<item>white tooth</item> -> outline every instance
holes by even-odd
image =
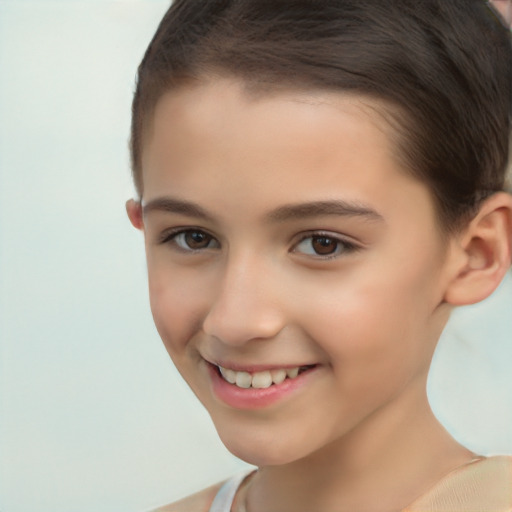
[[[224,368],[219,366],[219,369],[221,373],[225,380],[232,384],[236,383],[236,372],[230,369]]]
[[[296,378],[299,372],[299,367],[297,367],[295,368],[287,369],[286,372],[287,376],[291,379]]]
[[[236,373],[234,370],[228,369],[226,371],[226,378],[229,383],[234,384],[236,383]]]
[[[251,387],[252,379],[252,375],[247,372],[235,372],[236,374],[236,385],[239,387],[243,388],[247,388]]]
[[[270,375],[271,373],[272,380],[274,384],[279,384],[283,382],[286,378],[287,374],[286,370],[282,369],[277,369],[279,370],[271,370]]]
[[[267,388],[271,386],[272,384],[272,379],[271,375],[269,371],[265,371],[261,372],[258,372],[252,375],[252,387],[255,388]]]

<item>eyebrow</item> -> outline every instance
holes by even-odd
[[[147,203],[142,203],[143,214],[146,215],[151,212],[156,211],[185,215],[185,216],[192,217],[207,221],[214,221],[215,217],[207,212],[207,211],[198,205],[192,202],[168,197],[161,197],[152,200]]]
[[[311,218],[325,216],[361,217],[366,220],[384,222],[384,217],[371,207],[361,203],[342,200],[327,200],[325,201],[320,201],[283,205],[265,215],[265,220],[272,223],[276,223],[299,219]],[[143,202],[143,211],[144,215],[154,211],[158,211],[169,213],[179,214],[211,222],[215,222],[215,217],[206,210],[195,203],[170,197],[161,197],[152,200],[145,204]]]
[[[266,215],[269,221],[276,222],[282,222],[290,220],[316,217],[321,216],[332,216],[361,217],[367,220],[383,222],[384,217],[371,207],[358,202],[353,202],[342,200],[329,200],[325,201],[320,201],[287,205],[282,206]]]

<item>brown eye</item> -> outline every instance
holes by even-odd
[[[188,248],[193,250],[197,250],[204,249],[208,247],[212,240],[211,236],[203,232],[197,231],[190,231],[183,234],[184,241]]]
[[[339,244],[338,240],[332,238],[321,236],[317,237],[312,237],[311,245],[316,254],[321,255],[330,255],[336,252]]]
[[[215,249],[220,247],[218,241],[211,235],[201,230],[193,229],[189,229],[171,233],[164,236],[161,243],[169,243],[176,246],[182,250],[192,252],[215,248]]]
[[[306,236],[294,247],[292,252],[301,254],[319,259],[328,259],[335,258],[344,254],[357,251],[360,248],[355,244],[342,238],[321,234]]]

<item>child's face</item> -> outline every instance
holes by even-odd
[[[143,149],[144,220],[151,304],[156,326],[178,370],[208,410],[225,445],[238,456],[258,465],[285,463],[310,454],[356,430],[399,423],[424,398],[426,377],[433,349],[448,315],[448,306],[442,304],[447,278],[447,245],[436,224],[433,202],[426,187],[399,169],[385,123],[365,101],[334,94],[281,93],[256,99],[247,97],[237,83],[221,79],[202,86],[184,88],[166,95],[159,103]],[[307,366],[309,370],[268,388],[241,388],[222,379],[216,366],[261,373],[253,384],[267,386],[271,368],[277,381],[284,373],[277,370]],[[248,375],[238,375],[239,383],[248,386]]]

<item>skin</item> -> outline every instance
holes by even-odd
[[[492,3],[504,18],[508,25],[512,25],[512,6],[510,0],[493,0]]]
[[[285,93],[252,98],[238,81],[217,78],[170,92],[161,98],[146,134],[143,157],[143,212],[137,202],[127,204],[131,223],[144,230],[151,306],[156,326],[176,367],[211,415],[221,439],[233,454],[261,468],[238,493],[234,511],[244,502],[249,512],[288,511],[385,512],[403,509],[450,470],[472,459],[474,455],[454,441],[433,417],[426,395],[426,378],[435,346],[454,304],[472,299],[453,283],[474,268],[488,268],[488,253],[466,233],[446,240],[438,226],[429,189],[400,169],[388,128],[367,99],[331,93]],[[214,395],[206,361],[229,367],[318,365],[298,392],[262,409],[242,410],[226,405]],[[365,211],[355,215],[324,211],[304,216],[304,209],[283,215],[284,206],[337,200]],[[215,487],[163,510],[207,510],[216,491]],[[176,201],[193,203],[195,209],[178,207]],[[171,233],[178,228],[189,235]]]

